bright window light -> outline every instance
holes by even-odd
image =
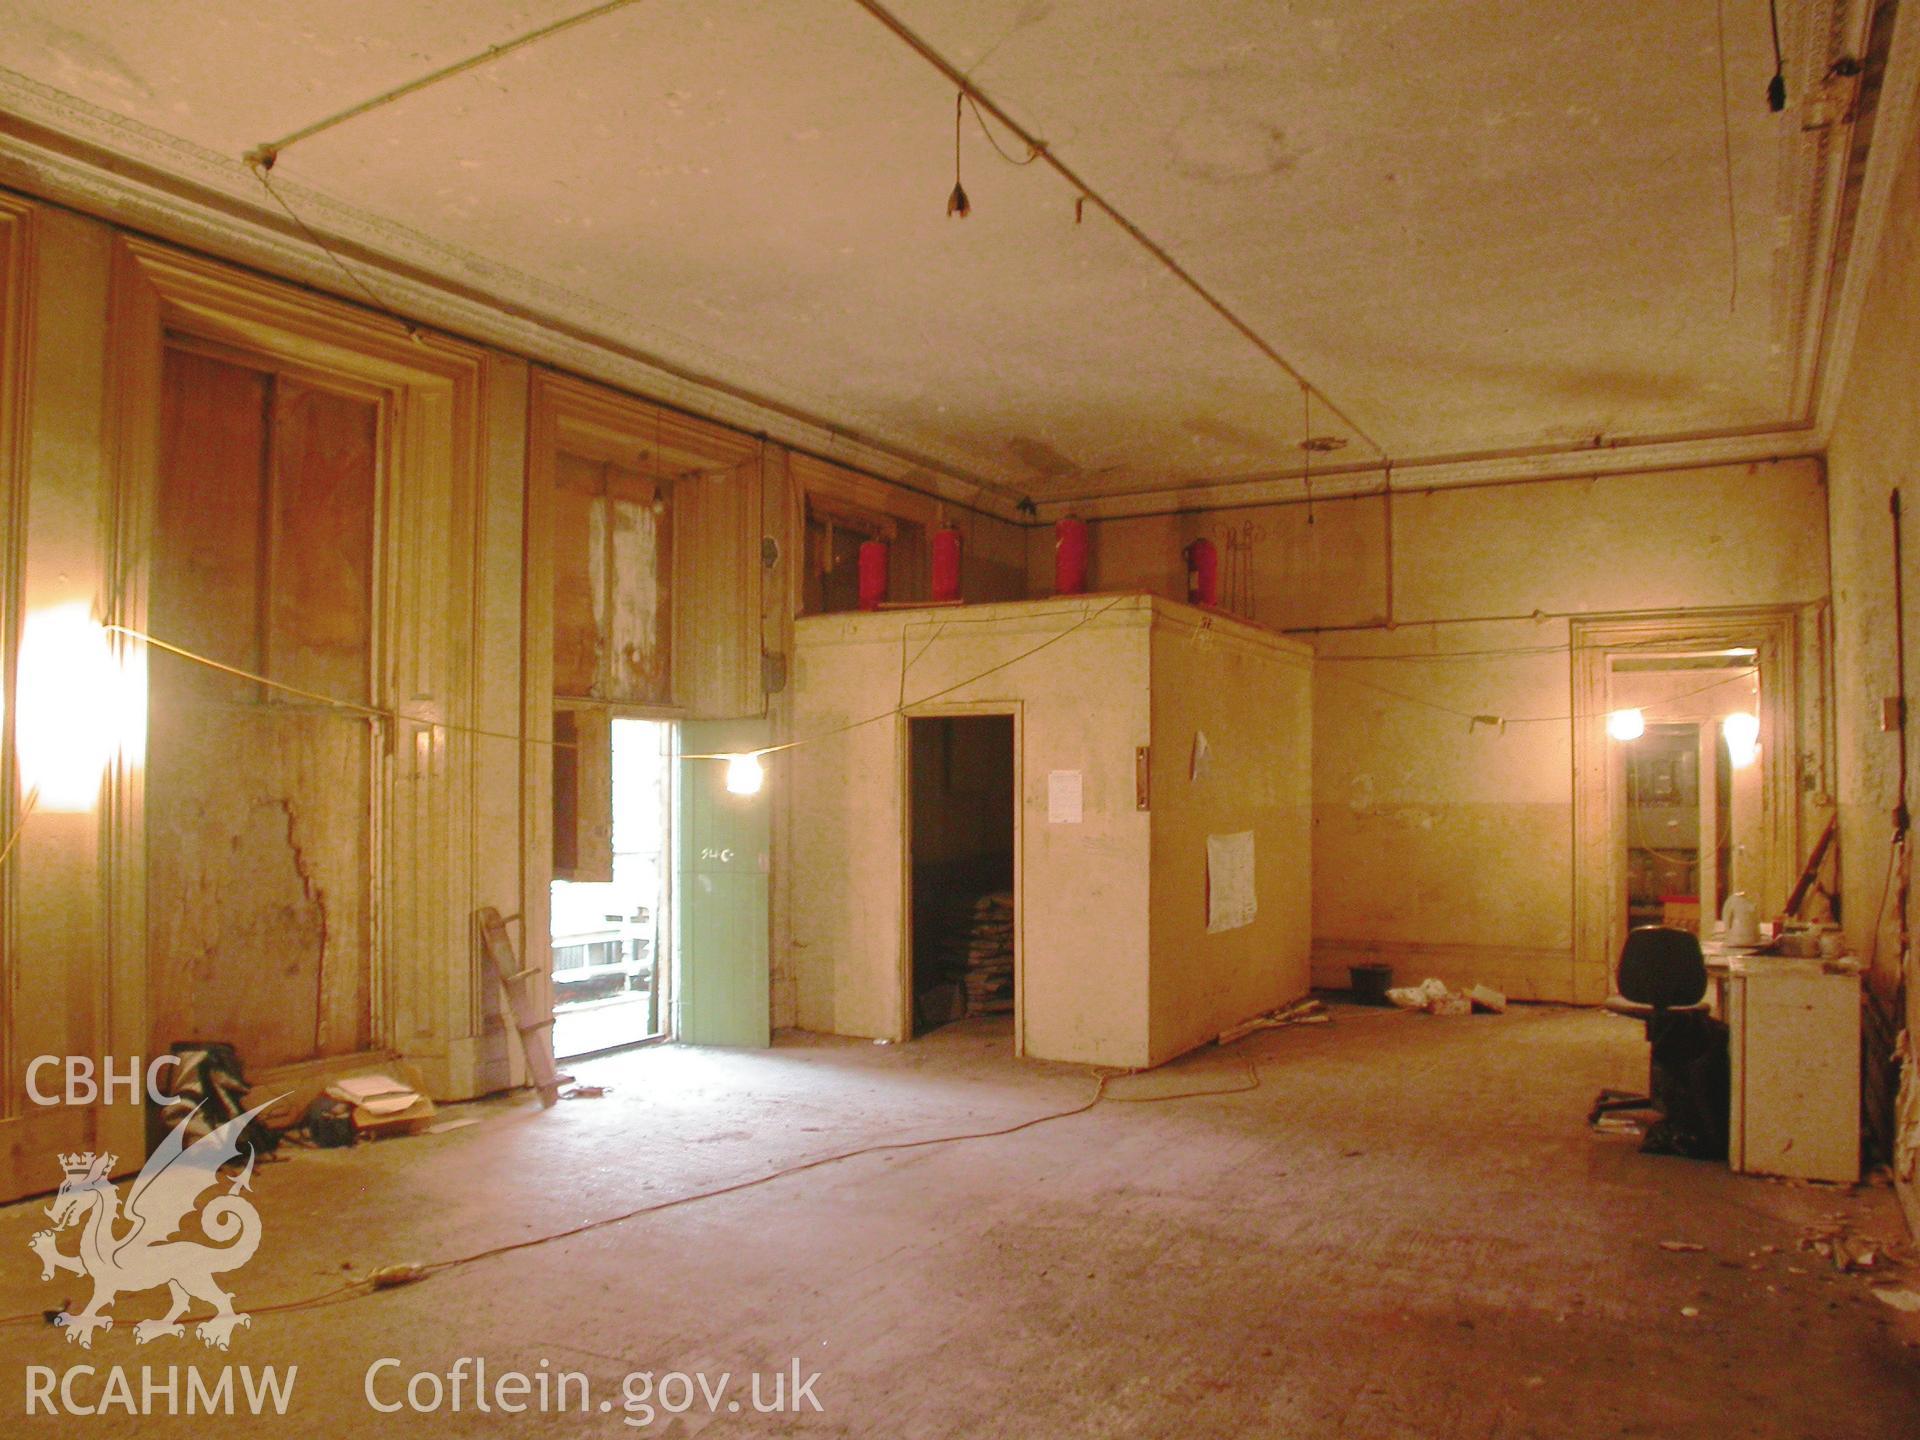
[[[135,661],[124,671],[108,635],[84,603],[76,602],[30,612],[23,630],[17,672],[16,739],[23,787],[37,793],[37,807],[44,811],[86,812],[97,804],[103,772],[121,750],[141,746],[144,736],[144,693]]]
[[[1619,741],[1629,741],[1637,739],[1643,735],[1645,730],[1644,712],[1637,708],[1614,710],[1608,715],[1606,725],[1608,736]]]
[[[764,778],[764,768],[758,756],[751,754],[732,755],[727,759],[725,782],[728,792],[738,795],[755,795],[761,790]]]
[[[1751,765],[1757,757],[1760,723],[1757,717],[1751,713],[1735,712],[1723,718],[1722,727],[1732,765],[1740,769]]]

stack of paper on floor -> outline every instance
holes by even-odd
[[[386,1074],[374,1073],[341,1078],[328,1085],[326,1092],[331,1097],[354,1105],[354,1127],[362,1133],[373,1136],[414,1133],[429,1124],[436,1112],[432,1101],[408,1085]]]

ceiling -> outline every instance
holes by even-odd
[[[1861,27],[1844,0],[1781,0],[1792,107],[1774,116],[1763,101],[1772,66],[1766,0],[1595,5],[1583,0],[896,0],[890,8],[1321,391],[1308,415],[1297,382],[1117,225],[1044,164],[1006,164],[969,113],[959,143],[972,216],[950,220],[956,87],[853,0],[641,0],[386,104],[283,149],[272,178],[304,220],[362,256],[457,285],[981,486],[998,504],[1205,491],[1296,474],[1307,431],[1349,442],[1315,464],[1335,468],[1528,455],[1804,429],[1810,420],[1845,152],[1807,104],[1808,83]],[[0,39],[0,108],[256,207],[268,202],[239,159],[250,149],[583,8],[589,0],[199,0],[195,5],[13,0]],[[1718,16],[1723,14],[1729,104],[1723,129]],[[991,119],[985,124],[1015,160],[1027,149]]]

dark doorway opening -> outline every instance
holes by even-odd
[[[1015,781],[1014,726],[1012,715],[962,715],[910,719],[909,797],[912,886],[912,979],[913,1031],[917,1035],[970,1015],[1011,1014],[1015,1008]]]

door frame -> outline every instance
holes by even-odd
[[[1762,912],[1772,913],[1785,903],[1799,859],[1800,823],[1797,787],[1799,764],[1799,606],[1777,606],[1580,617],[1571,621],[1574,850],[1572,993],[1577,1003],[1600,1004],[1611,989],[1613,960],[1625,938],[1625,817],[1615,784],[1618,760],[1606,731],[1612,658],[1619,655],[1694,649],[1753,648],[1760,688],[1763,868]]]
[[[900,799],[900,910],[902,925],[898,946],[897,989],[899,1007],[896,1039],[904,1043],[914,1038],[913,987],[914,974],[913,843],[911,721],[937,718],[1006,716],[1012,719],[1014,899],[1014,1054],[1017,1059],[1025,1054],[1024,937],[1024,702],[1019,700],[964,702],[940,702],[904,707],[898,731],[896,760]]]

